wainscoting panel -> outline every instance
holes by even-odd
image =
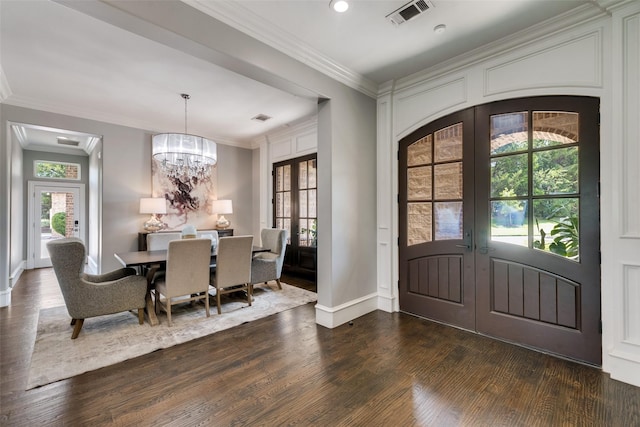
[[[439,256],[425,257],[416,259],[409,261],[409,290],[413,293],[449,301],[460,303],[462,302],[462,256],[455,255],[451,256]]]
[[[602,87],[601,57],[602,43],[601,31],[595,31],[565,43],[553,46],[486,69],[485,74],[485,96],[529,88],[572,87]],[[529,70],[537,70],[530,74]]]

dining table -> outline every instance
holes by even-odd
[[[156,272],[163,269],[166,263],[168,250],[154,250],[152,251],[138,251],[120,252],[114,254],[115,258],[125,267],[131,267],[137,269],[139,274],[147,276],[147,288],[145,314],[151,326],[155,326],[159,324],[155,311],[154,304],[151,296],[152,282]],[[269,248],[258,246],[252,246],[252,253],[255,254],[261,252],[268,252]],[[217,247],[212,247],[210,265],[215,265],[217,254]]]

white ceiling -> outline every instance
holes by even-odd
[[[65,5],[47,0],[14,1],[0,0],[0,94],[4,103],[140,128],[155,132],[184,132],[185,105],[180,93],[189,93],[187,131],[233,145],[249,147],[256,138],[313,116],[317,105],[315,97],[288,93],[224,69],[211,63],[104,22]],[[430,0],[433,7],[415,19],[396,27],[384,17],[404,4],[406,0],[350,0],[350,9],[342,15],[329,9],[329,0],[184,0],[191,6],[331,75],[374,97],[379,84],[423,70],[549,19],[566,16],[582,8],[601,8],[597,2],[590,0]],[[22,126],[19,130],[23,147],[34,149],[53,143],[62,131]],[[250,119],[259,114],[265,114],[273,118],[265,123]],[[445,33],[437,34],[432,30],[439,24],[447,25]]]

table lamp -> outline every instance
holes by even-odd
[[[224,200],[212,200],[211,211],[214,214],[218,214],[218,219],[216,223],[216,228],[221,229],[225,229],[230,226],[230,222],[223,216],[226,214],[233,214],[232,204],[231,200],[222,199]]]
[[[140,214],[151,214],[150,219],[144,223],[144,229],[149,232],[153,233],[164,228],[164,223],[157,218],[156,214],[167,214],[166,203],[165,198],[140,198],[140,206],[139,210]]]

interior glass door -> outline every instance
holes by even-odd
[[[80,189],[76,187],[57,186],[41,184],[34,186],[32,203],[33,229],[31,242],[34,268],[51,267],[51,262],[46,245],[49,241],[66,237],[81,237],[80,229],[81,225],[80,216],[81,209]]]

